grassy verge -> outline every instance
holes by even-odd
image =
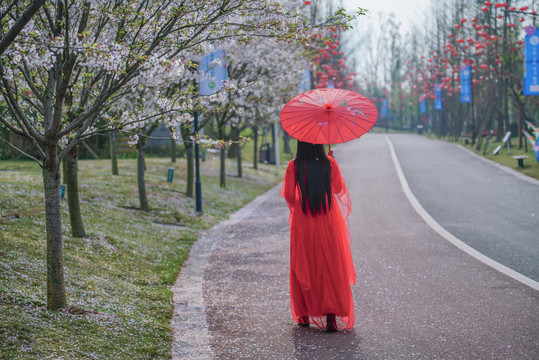
[[[172,300],[170,289],[193,243],[203,230],[215,224],[279,182],[285,169],[262,164],[255,172],[247,157],[241,178],[227,176],[227,189],[219,189],[218,160],[210,156],[202,163],[203,215],[194,215],[194,199],[185,197],[185,162],[183,158],[173,165],[168,159],[148,159],[146,177],[151,211],[147,213],[138,210],[135,160],[120,160],[120,176],[110,176],[110,161],[81,160],[79,176],[82,213],[88,237],[84,238],[71,238],[66,201],[62,201],[64,241],[64,260],[68,310],[57,312],[46,311],[45,219],[41,172],[36,164],[28,161],[0,162],[0,290],[0,359],[145,359],[170,357]],[[166,183],[168,167],[175,168],[174,182]],[[230,161],[226,174],[235,174],[235,161]]]

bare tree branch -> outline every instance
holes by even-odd
[[[42,169],[43,167],[43,165],[41,161],[33,156],[25,152],[21,149],[11,143],[6,139],[0,136],[0,140],[1,140],[6,143],[13,148],[24,155],[25,156],[37,162]]]

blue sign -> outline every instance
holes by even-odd
[[[422,96],[420,98],[420,112],[421,114],[425,114],[427,110],[426,107],[426,101],[425,96],[423,93]]]
[[[471,71],[470,66],[461,66],[461,94],[460,99],[461,103],[467,103],[471,102],[472,97],[471,88]]]
[[[381,116],[383,118],[385,118],[388,114],[388,101],[386,97],[383,101],[382,105]]]
[[[434,109],[437,110],[442,110],[443,106],[442,97],[442,90],[440,84],[436,84],[435,87],[435,95],[436,97],[434,101]]]
[[[200,59],[199,69],[203,74],[200,83],[199,95],[210,95],[218,91],[222,87],[223,81],[227,79],[227,67],[225,62],[226,58],[226,53],[222,50],[219,49]],[[215,61],[220,60],[220,64]]]
[[[525,53],[524,76],[524,87],[523,92],[525,96],[534,95],[539,95],[539,29],[537,29],[532,33],[526,29],[528,34],[525,37]]]
[[[307,69],[305,69],[303,78],[299,85],[300,85],[301,92],[305,92],[310,90],[311,88],[311,74],[309,70]]]

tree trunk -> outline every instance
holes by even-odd
[[[193,149],[193,145],[189,143],[185,143],[187,162],[187,171],[186,192],[186,196],[192,198],[194,195],[194,164]]]
[[[145,166],[144,145],[144,141],[142,136],[140,136],[137,142],[137,175],[138,187],[140,206],[141,210],[145,211],[149,211],[149,207],[147,199],[145,184]]]
[[[117,148],[117,138],[116,131],[112,131],[110,135],[110,147],[111,157],[112,175],[118,175],[119,173],[118,169]]]
[[[292,152],[290,146],[290,137],[287,132],[283,130],[284,151],[287,154],[292,154]]]
[[[47,308],[50,310],[57,310],[65,308],[66,304],[63,265],[62,242],[61,216],[60,197],[60,164],[57,155],[57,147],[54,145],[47,147],[47,158],[44,164],[43,171],[46,219],[47,253]]]
[[[225,176],[226,172],[225,169],[226,161],[225,163],[226,157],[226,152],[225,148],[221,148],[223,149],[220,149],[220,185],[221,189],[226,187],[226,181]],[[224,131],[220,127],[218,133],[220,139],[224,139]]]
[[[225,188],[226,186],[225,173],[225,165],[226,155],[226,151],[223,147],[221,150],[220,148],[220,186],[221,188]]]
[[[171,161],[172,163],[176,163],[177,158],[176,147],[176,141],[173,139],[171,139]]]
[[[72,150],[67,153],[65,157],[67,169],[65,182],[67,186],[68,203],[69,207],[69,215],[71,227],[71,233],[73,237],[82,237],[86,236],[81,215],[79,198],[78,187],[78,145],[72,148]]]
[[[232,143],[229,147],[228,151],[227,156],[229,159],[236,158],[238,150],[239,144],[235,143]],[[239,129],[236,127],[232,127],[230,133],[230,139],[233,141],[238,141],[239,139]]]
[[[254,126],[252,129],[253,133],[254,144],[254,148],[253,167],[254,169],[258,169],[258,127]]]
[[[60,182],[65,184],[66,178],[67,180],[67,162],[66,158],[64,158],[61,163],[62,165],[62,175],[61,180]]]
[[[242,178],[242,155],[241,151],[242,149],[240,145],[241,144],[237,144],[237,174],[239,178]]]

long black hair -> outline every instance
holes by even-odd
[[[309,213],[316,215],[323,212],[327,212],[331,207],[332,203],[331,184],[331,164],[325,152],[324,146],[319,144],[314,144],[298,141],[296,157],[294,158],[296,174],[296,186],[300,187],[302,209],[305,214]]]

